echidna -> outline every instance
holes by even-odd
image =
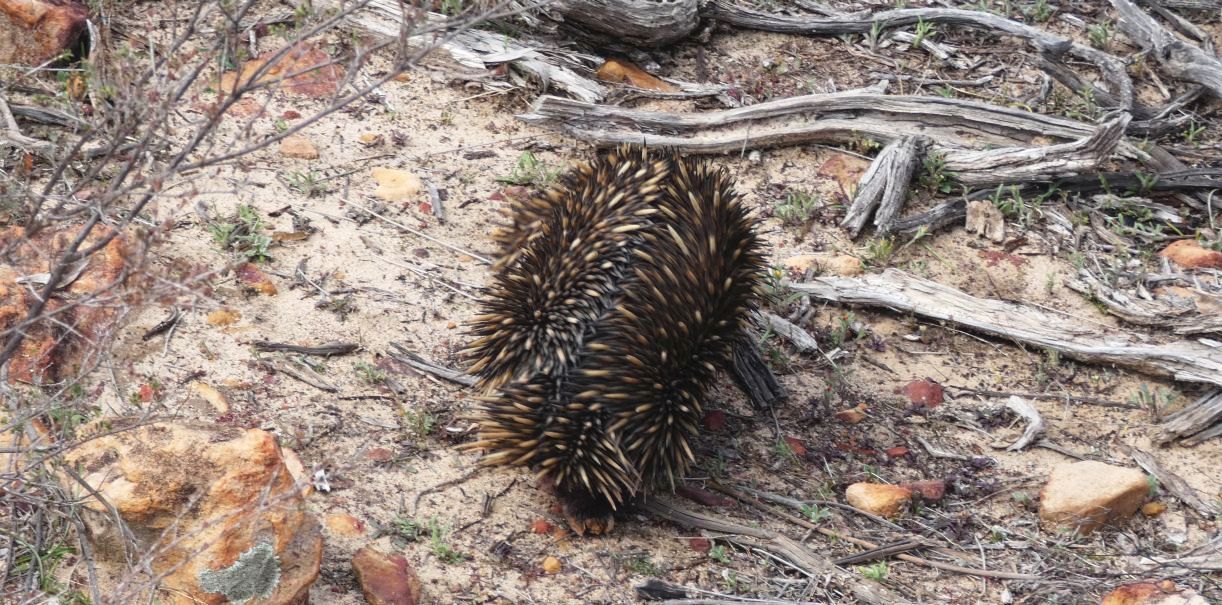
[[[694,460],[692,443],[701,420],[704,394],[718,368],[726,366],[756,303],[756,292],[764,266],[761,244],[727,174],[706,161],[624,145],[571,171],[550,192],[516,207],[512,226],[499,239],[508,247],[472,331],[475,339],[466,351],[475,360],[469,370],[486,393],[479,408],[480,439],[467,447],[486,449],[485,464],[531,465],[556,488],[568,521],[577,533],[601,533],[613,527],[612,513],[658,484],[673,484]]]

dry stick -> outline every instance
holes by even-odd
[[[869,33],[874,27],[891,28],[926,22],[979,28],[1026,39],[1034,45],[1038,51],[1058,56],[1068,53],[1095,64],[1111,86],[1121,110],[1131,110],[1133,102],[1133,85],[1125,70],[1124,62],[1111,55],[1037,28],[981,11],[943,8],[914,8],[883,11],[872,14],[828,18],[794,17],[766,14],[720,0],[714,0],[707,5],[710,13],[718,20],[738,27],[793,34],[832,36],[850,33]]]
[[[1166,72],[1177,78],[1202,85],[1210,89],[1215,96],[1222,97],[1222,60],[1178,38],[1129,0],[1110,0],[1119,15],[1118,28],[1148,52]]]
[[[991,578],[1034,581],[1044,579],[1040,576],[1007,572],[975,569],[926,559],[906,554],[898,554],[897,558],[913,563],[953,572]],[[833,538],[871,549],[879,549],[880,545],[861,539],[845,535],[830,529],[821,527],[803,518],[784,511],[771,510],[767,511],[791,522]],[[750,497],[723,486],[720,490],[747,504],[756,504]],[[946,552],[956,557],[962,557],[961,553],[957,553],[950,549],[937,548],[941,552]]]
[[[420,501],[425,495],[456,485],[463,483],[475,476],[487,468],[482,466],[478,466],[462,476],[433,485],[418,492],[413,501],[412,512],[412,516],[415,516]]]
[[[1032,393],[988,390],[952,385],[946,385],[946,387],[960,391],[991,397],[1006,397],[1015,396],[1027,399],[1034,399],[1051,400],[1080,403],[1102,407],[1137,410],[1144,409],[1139,405],[1112,401],[1088,396],[1064,395],[1049,393]]]
[[[279,343],[257,340],[252,343],[256,350],[263,352],[292,352],[307,355],[329,356],[344,355],[355,351],[361,347],[357,343],[332,342],[317,346],[304,346],[285,343]]]
[[[1183,479],[1166,468],[1152,455],[1136,448],[1128,447],[1127,452],[1139,466],[1156,478],[1160,487],[1167,490],[1207,520],[1213,520],[1222,510],[1219,505],[1209,501],[1199,492],[1193,488]]]
[[[406,226],[399,222],[384,216],[377,212],[353,201],[346,199],[341,200],[351,205],[362,211],[404,231],[440,245],[449,249],[471,257],[484,264],[492,264],[491,260],[447,242]]]
[[[1178,380],[1209,383],[1222,386],[1222,346],[1211,346],[1208,341],[1178,341],[1164,345],[1142,343],[1136,335],[1117,330],[1107,335],[1085,328],[1081,324],[1028,305],[975,297],[959,290],[894,269],[888,269],[882,273],[859,278],[822,277],[807,283],[791,284],[790,289],[833,302],[883,307],[963,326],[978,332],[1053,350],[1087,363],[1110,363],[1153,374],[1169,375]]]
[[[909,603],[886,589],[863,584],[850,577],[846,577],[826,560],[815,555],[801,543],[776,532],[760,528],[754,528],[678,507],[663,499],[653,498],[644,502],[640,507],[646,511],[683,527],[703,529],[733,536],[733,541],[746,547],[763,552],[773,557],[780,556],[785,562],[801,571],[809,577],[836,575],[851,585],[855,593],[864,598],[868,596],[870,602],[882,602],[894,604]]]
[[[1166,443],[1178,438],[1184,438],[1193,441],[1200,441],[1217,435],[1217,431],[1207,431],[1208,427],[1215,424],[1222,426],[1222,389],[1215,389],[1205,394],[1195,401],[1167,417],[1159,427],[1160,431],[1156,438],[1159,443]]]
[[[465,373],[433,363],[421,357],[402,344],[392,342],[391,346],[398,352],[388,354],[393,358],[416,369],[460,385],[470,387],[475,385],[475,379]]]

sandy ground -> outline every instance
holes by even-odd
[[[560,533],[531,533],[536,520],[564,525],[526,471],[490,469],[413,501],[423,489],[468,475],[477,456],[453,449],[468,425],[454,416],[471,405],[471,392],[405,369],[382,356],[395,341],[438,363],[458,367],[463,323],[477,311],[473,300],[403,267],[424,268],[452,284],[482,284],[489,272],[474,256],[494,254],[488,235],[506,204],[496,177],[510,174],[525,149],[556,168],[591,151],[584,145],[515,120],[529,100],[515,95],[472,97],[472,92],[414,73],[383,88],[385,103],[365,103],[313,125],[304,133],[321,152],[318,160],[289,159],[267,148],[234,167],[195,175],[192,184],[205,194],[180,207],[162,203],[160,215],[182,217],[160,255],[216,267],[234,259],[216,246],[193,204],[202,200],[216,219],[248,204],[264,216],[270,231],[294,232],[293,214],[317,229],[307,239],[274,245],[263,267],[279,291],[273,296],[250,292],[231,275],[215,284],[210,300],[189,312],[170,338],[139,339],[170,312],[154,306],[138,316],[120,333],[114,376],[100,401],[113,413],[130,413],[130,393],[153,378],[165,386],[164,409],[225,424],[273,430],[312,469],[327,469],[332,491],[310,495],[309,507],[327,523],[323,573],[310,595],[313,603],[347,605],[364,602],[351,572],[351,554],[365,544],[405,554],[437,603],[629,603],[638,600],[631,588],[650,576],[724,593],[772,594],[802,578],[752,553],[730,550],[720,562],[693,548],[684,530],[654,520],[629,516],[610,537],[575,539]],[[1071,458],[1043,448],[1014,453],[992,447],[1013,439],[1022,430],[997,399],[962,395],[929,412],[914,412],[897,389],[925,377],[943,384],[1003,391],[1065,393],[1131,403],[1143,385],[1170,392],[1174,407],[1196,397],[1196,388],[1112,369],[1085,365],[891,314],[828,307],[815,313],[816,334],[826,337],[850,312],[864,332],[835,367],[781,347],[772,359],[792,399],[772,416],[752,410],[739,390],[724,378],[712,391],[707,407],[729,412],[726,431],[702,437],[691,486],[711,477],[794,497],[843,500],[843,487],[858,480],[948,479],[948,498],[899,520],[905,528],[954,540],[990,568],[1047,572],[1022,541],[1041,532],[1031,504],[1050,468]],[[897,251],[887,263],[979,295],[1046,305],[1106,329],[1117,324],[1060,283],[1074,269],[1035,233],[998,263],[981,253],[999,248],[955,228]],[[860,171],[865,162],[833,149],[810,146],[721,159],[734,174],[749,205],[758,209],[774,262],[805,253],[867,255],[866,238],[854,243],[834,224],[842,210],[829,206],[809,226],[793,227],[770,215],[789,189],[819,193],[827,204],[843,203],[843,188],[830,174],[838,163]],[[839,41],[722,32],[705,48],[708,76],[727,81],[759,74],[761,61],[803,59],[799,77],[781,77],[771,88],[776,95],[849,88],[872,82],[849,62],[820,61],[839,52]],[[1079,455],[1127,464],[1121,445],[1149,446],[1153,422],[1150,412],[1037,400],[1053,442]],[[1176,553],[1201,543],[1213,521],[1200,519],[1164,493],[1168,511],[1066,546],[1084,555],[1127,558],[1138,551]],[[466,254],[399,230],[384,220],[355,223],[352,211],[374,204],[372,167],[399,168],[424,177],[443,192],[444,222],[418,208],[428,196],[389,205],[383,215],[474,254]],[[1007,584],[959,576],[893,561],[886,582],[925,602],[998,602]],[[315,345],[334,340],[360,343],[358,353],[314,362],[339,392],[327,393],[260,365],[280,356],[253,351],[253,340]],[[1161,461],[1208,497],[1222,496],[1222,441],[1155,451]],[[435,541],[395,538],[396,519],[444,527],[440,543],[468,556],[446,563]],[[308,115],[318,102],[277,92],[254,127],[270,129],[286,110]],[[837,511],[828,522],[849,535],[886,542],[884,528]],[[662,74],[689,78],[698,71],[694,44],[665,57]],[[232,409],[220,412],[193,398],[186,384],[196,379],[223,390]],[[806,532],[750,509],[730,505],[719,512],[801,536]],[[325,193],[308,198],[284,180],[311,173],[327,179]],[[817,536],[807,539],[813,551],[834,559],[860,549]],[[868,420],[852,427],[832,420],[832,413],[864,402],[871,407]],[[805,457],[779,455],[773,426],[806,446]],[[936,459],[915,440],[919,436],[945,449],[990,462]],[[311,280],[328,291],[346,290],[328,300],[312,284],[293,285],[294,270],[303,263]],[[241,318],[229,327],[208,324],[208,311],[234,309]],[[398,393],[371,377],[361,364],[375,366],[402,388]],[[1013,596],[1040,602],[1035,585],[1007,585]],[[544,574],[540,564],[549,555],[564,562],[560,573]],[[651,102],[655,108],[694,109],[691,102]],[[344,530],[344,514],[358,519],[364,531]],[[1039,86],[1018,82],[1010,93],[1018,97]],[[906,446],[909,454],[892,459],[881,451]],[[365,134],[383,135],[383,142],[370,146],[359,140]]]

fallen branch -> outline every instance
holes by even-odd
[[[344,355],[356,351],[360,347],[355,343],[332,342],[317,346],[304,346],[285,343],[278,343],[259,340],[252,343],[256,350],[263,352],[288,352],[308,355],[327,356]]]
[[[1120,109],[1131,110],[1133,103],[1133,85],[1125,70],[1124,62],[1109,54],[1055,35],[1046,31],[983,11],[945,8],[909,8],[828,18],[784,16],[764,13],[719,0],[712,0],[707,9],[711,15],[720,21],[742,28],[784,33],[824,36],[835,36],[852,33],[867,34],[876,28],[886,29],[914,25],[923,22],[971,27],[1023,38],[1035,46],[1037,51],[1056,57],[1068,54],[1093,63],[1107,81]]]
[[[1139,466],[1158,480],[1159,487],[1169,492],[1199,514],[1206,520],[1213,520],[1218,514],[1222,514],[1222,507],[1208,500],[1199,492],[1190,486],[1180,477],[1161,465],[1153,455],[1135,448],[1129,448],[1128,453]]]
[[[1150,54],[1168,74],[1179,79],[1203,85],[1212,91],[1215,96],[1222,97],[1222,60],[1178,38],[1129,0],[1110,0],[1119,15],[1118,28]]]
[[[390,343],[397,352],[387,354],[392,358],[406,364],[419,371],[424,372],[463,386],[474,386],[475,382],[474,378],[464,373],[429,361],[421,357],[400,343]]]
[[[790,288],[818,299],[841,303],[883,307],[965,327],[981,333],[1057,351],[1069,357],[1088,363],[1113,364],[1152,374],[1170,376],[1178,380],[1222,385],[1222,345],[1203,340],[1189,341],[1185,340],[1162,344],[1146,344],[1136,335],[1117,330],[1106,335],[1083,327],[1082,322],[1031,306],[994,299],[977,298],[959,290],[894,269],[889,269],[881,273],[858,278],[821,277],[807,283],[790,284]]]
[[[1166,418],[1159,427],[1160,432],[1157,436],[1157,442],[1166,443],[1178,438],[1198,442],[1222,435],[1222,388],[1207,393],[1192,403]]]
[[[976,151],[961,151],[946,155],[944,169],[960,183],[974,187],[1002,184],[1015,184],[1031,182],[1047,182],[1094,171],[1101,162],[1109,157],[1123,139],[1126,127],[1131,119],[1127,112],[1102,125],[1091,135],[1072,142],[1042,147],[1017,147]]]
[[[1165,297],[1153,300],[1147,300],[1132,296],[1118,289],[1108,286],[1087,269],[1080,269],[1076,278],[1070,278],[1063,283],[1066,287],[1101,303],[1111,313],[1129,323],[1139,325],[1171,328],[1174,333],[1183,335],[1222,332],[1222,316],[1213,313],[1201,314],[1194,303],[1175,297]]]
[[[557,126],[582,139],[608,146],[629,142],[644,142],[651,145],[673,146],[687,152],[709,154],[739,152],[743,150],[818,142],[846,142],[864,137],[888,143],[904,136],[926,136],[936,142],[935,149],[953,151],[962,148],[1010,147],[1029,145],[1034,137],[1046,137],[1065,142],[1090,137],[1095,131],[1094,125],[981,102],[949,98],[883,94],[873,89],[789,97],[738,108],[696,113],[654,112],[545,95],[536,101],[530,113],[518,116],[524,121]]]

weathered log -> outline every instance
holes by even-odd
[[[978,298],[956,289],[914,276],[896,269],[889,269],[881,273],[858,278],[821,277],[806,283],[791,284],[790,288],[818,299],[841,303],[882,307],[954,324],[981,333],[1056,351],[1086,363],[1112,364],[1152,374],[1172,377],[1178,380],[1222,385],[1222,344],[1204,339],[1176,341],[1164,344],[1149,344],[1140,336],[1121,330],[1113,330],[1105,334],[1085,327],[1080,320],[1027,305],[994,299]]]
[[[525,121],[557,125],[579,139],[605,146],[632,143],[672,147],[691,153],[737,153],[751,149],[816,142],[846,144],[863,137],[888,142],[904,137],[927,137],[935,142],[930,149],[944,158],[947,169],[960,183],[977,186],[1046,181],[1093,169],[1115,149],[1130,155],[1145,155],[1121,139],[1129,117],[1126,113],[1098,128],[1079,122],[966,100],[916,96],[893,96],[857,91],[785,98],[740,108],[699,113],[652,112],[546,96],[539,99],[530,114],[518,116]],[[1030,146],[1035,136],[1073,141],[1045,146]],[[986,150],[972,151],[984,147],[1002,147]]]
[[[552,3],[546,7],[546,12],[583,33],[586,38],[608,42],[646,48],[660,47],[683,40],[699,26],[698,4],[696,0],[561,0]]]
[[[1143,300],[1106,285],[1087,269],[1080,269],[1076,277],[1065,281],[1064,286],[1098,301],[1112,314],[1131,324],[1169,328],[1176,334],[1186,335],[1222,332],[1222,317],[1212,313],[1201,314],[1192,302],[1175,298],[1162,298],[1154,300]]]
[[[1094,171],[1100,162],[1108,158],[1123,139],[1126,127],[1131,119],[1129,113],[1121,113],[1118,117],[1102,125],[1091,135],[1076,141],[1043,147],[1016,147],[975,151],[958,151],[945,157],[944,170],[962,184],[975,187],[990,184],[1015,184],[1031,182],[1046,182]]]
[[[402,3],[395,0],[366,0],[366,5],[348,17],[349,26],[377,36],[398,37],[405,23],[409,23],[408,45],[421,49],[439,46],[438,50],[427,57],[425,64],[496,90],[502,90],[531,81],[541,84],[543,88],[561,90],[575,98],[591,102],[604,100],[608,93],[608,87],[590,77],[595,69],[603,63],[602,57],[576,52],[541,40],[526,38],[509,38],[503,34],[471,28],[460,28],[456,31],[447,31],[447,17],[436,13],[404,14]],[[668,80],[680,89],[679,93],[658,93],[658,96],[694,96],[718,94],[723,88]],[[504,64],[510,67],[507,81],[494,77],[491,71]],[[320,0],[323,6],[341,7],[345,0]],[[423,20],[419,24],[408,19]]]
[[[1167,417],[1159,427],[1160,431],[1156,439],[1161,443],[1165,443],[1178,439],[1187,439],[1198,442],[1217,436],[1222,435],[1222,389],[1210,391],[1182,409]]]
[[[1148,52],[1167,73],[1179,79],[1200,84],[1210,89],[1215,96],[1222,97],[1222,61],[1201,49],[1178,38],[1129,0],[1110,0],[1119,15],[1118,28]]]
[[[914,136],[904,136],[889,144],[880,151],[860,180],[852,202],[841,223],[850,233],[853,238],[857,238],[868,220],[874,215],[874,224],[881,230],[887,230],[905,201],[913,172],[920,158],[921,139]]]

